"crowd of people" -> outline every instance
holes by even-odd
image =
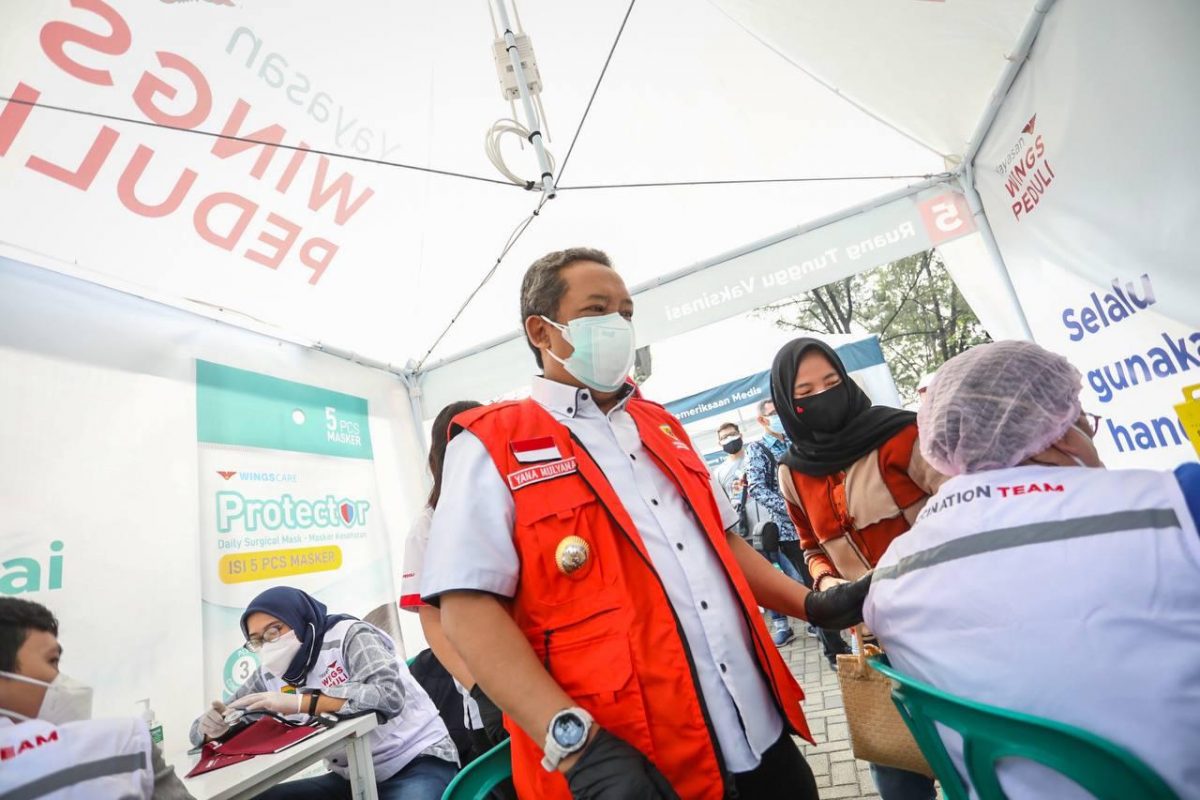
[[[240,631],[262,665],[229,699],[214,700],[191,727],[194,745],[225,736],[235,712],[379,714],[385,722],[368,736],[381,798],[440,798],[457,768],[511,736],[512,781],[498,796],[619,800],[819,797],[816,780],[796,741],[813,741],[801,704],[805,696],[778,649],[793,639],[792,618],[812,626],[832,667],[848,647],[841,632],[863,621],[899,671],[961,697],[1074,725],[1122,746],[1158,773],[1181,798],[1200,797],[1200,467],[1190,463],[1171,473],[1104,470],[1095,448],[1096,420],[1081,408],[1081,375],[1064,359],[1028,342],[998,342],[979,346],[947,362],[923,388],[919,413],[874,405],[828,344],[806,337],[788,343],[773,357],[770,396],[758,406],[754,441],[732,421],[716,431],[726,458],[711,474],[680,422],[627,379],[634,360],[633,300],[604,252],[578,247],[548,254],[529,267],[521,287],[520,314],[540,374],[524,401],[451,404],[435,419],[429,463],[434,487],[408,538],[400,606],[417,614],[431,649],[408,669],[389,635],[289,587],[268,588],[245,608]],[[59,672],[58,625],[46,608],[0,597],[0,752],[55,732],[72,747],[62,762],[47,756],[34,778],[57,791],[75,764],[110,759],[91,796],[187,797],[139,721],[86,721],[91,693]],[[1012,799],[1085,797],[1079,787],[1042,765],[1017,761],[999,767],[1004,791]],[[350,797],[345,756],[333,756],[325,776],[278,785],[270,798]],[[929,777],[885,766],[872,767],[883,800],[935,798]],[[962,742],[946,734],[946,746],[962,772]],[[323,681],[335,662],[345,680]]]

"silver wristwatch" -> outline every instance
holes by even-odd
[[[591,715],[584,709],[577,707],[571,707],[558,712],[550,721],[544,745],[544,757],[542,761],[543,768],[549,772],[555,771],[562,759],[581,750],[586,742],[594,721]]]

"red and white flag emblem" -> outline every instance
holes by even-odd
[[[562,456],[552,437],[545,436],[510,442],[516,460],[521,463],[529,463],[562,459]]]

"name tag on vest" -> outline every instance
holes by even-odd
[[[572,457],[554,462],[527,468],[511,473],[507,476],[510,487],[514,491],[527,485],[543,481],[564,475],[576,472],[578,468],[576,457]]]

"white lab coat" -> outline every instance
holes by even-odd
[[[1026,466],[952,478],[931,497],[912,529],[894,541],[879,562],[865,608],[865,621],[877,634],[897,670],[957,696],[1066,723],[1090,731],[1133,752],[1165,779],[1182,798],[1200,798],[1200,536],[1174,476],[1166,472]],[[1011,800],[1089,798],[1081,788],[1045,768],[1026,761],[1006,761],[998,772]],[[942,738],[962,772],[961,745],[957,734],[946,732]]]

